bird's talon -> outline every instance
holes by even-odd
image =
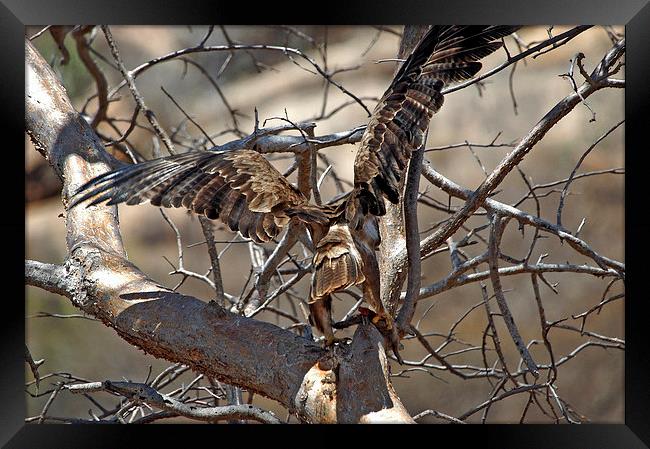
[[[325,349],[332,348],[337,345],[349,344],[347,343],[352,339],[348,337],[339,338],[333,337],[329,339],[326,339],[323,344],[323,345]]]

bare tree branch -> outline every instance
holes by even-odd
[[[487,198],[481,206],[492,212],[498,213],[499,215],[512,217],[522,224],[526,224],[555,235],[567,243],[579,253],[584,255],[592,259],[602,268],[606,270],[613,269],[623,276],[625,271],[625,265],[615,260],[608,258],[597,253],[585,242],[577,237],[551,223],[522,211],[512,206]],[[423,169],[423,175],[433,184],[453,196],[467,200],[475,193],[470,190],[463,188],[434,170],[429,162],[426,160]],[[422,242],[421,243],[421,250],[423,254],[427,253]]]
[[[420,256],[417,207],[418,191],[424,151],[424,145],[419,149],[412,153],[407,172],[405,191],[403,201],[406,238],[406,245],[408,260],[407,289],[403,304],[396,319],[396,323],[401,333],[405,332],[410,330],[410,323],[415,312],[415,307],[420,288],[421,276],[421,260]]]
[[[131,382],[124,382],[105,381],[83,384],[68,385],[64,388],[73,393],[79,394],[102,391],[118,394],[137,403],[143,402],[147,404],[172,413],[176,416],[183,416],[201,421],[212,422],[233,419],[249,419],[263,423],[272,424],[282,424],[280,420],[270,412],[248,405],[233,405],[217,407],[197,407],[183,403],[166,394],[161,393],[149,385]]]
[[[499,251],[498,247],[504,224],[498,215],[494,215],[492,221],[490,233],[490,238],[488,246],[488,258],[490,269],[490,277],[499,308],[504,321],[517,348],[531,373],[536,377],[538,376],[538,369],[524,343],[507,304],[500,281],[498,270],[498,265]]]
[[[303,226],[292,222],[280,240],[262,246],[240,238],[215,240],[211,222],[199,215],[204,240],[186,247],[177,224],[163,214],[176,236],[178,263],[167,259],[179,283],[171,290],[150,279],[126,258],[114,207],[95,206],[65,210],[68,255],[61,264],[25,261],[25,283],[65,296],[83,312],[76,314],[37,312],[30,317],[86,318],[114,328],[123,339],[157,358],[173,362],[156,374],[144,366],[132,380],[95,382],[67,372],[44,373],[26,347],[25,360],[35,377],[24,384],[26,393],[41,403],[27,422],[104,423],[147,423],[178,416],[211,422],[281,422],[277,417],[251,405],[256,393],[275,400],[288,411],[286,420],[317,423],[413,422],[428,415],[451,423],[486,422],[500,411],[495,405],[514,406],[521,422],[542,416],[555,423],[588,421],[557,388],[558,368],[593,348],[625,350],[625,339],[594,327],[595,314],[618,314],[625,275],[624,263],[593,251],[602,241],[585,242],[579,235],[590,216],[584,216],[575,232],[563,228],[560,217],[573,180],[604,174],[624,174],[624,169],[609,168],[577,173],[583,160],[595,146],[624,122],[618,123],[588,148],[567,178],[535,183],[519,166],[532,148],[579,103],[591,108],[588,97],[599,89],[625,87],[625,80],[612,78],[624,65],[625,42],[623,36],[605,28],[613,46],[589,74],[578,47],[567,75],[572,93],[558,103],[524,137],[513,142],[497,143],[501,133],[483,142],[455,137],[453,142],[415,152],[400,186],[402,201],[380,219],[382,243],[380,247],[381,295],[386,309],[395,317],[407,358],[398,372],[391,372],[389,361],[397,358],[385,353],[386,335],[381,336],[363,313],[356,314],[364,299],[353,287],[342,292],[342,319],[332,325],[337,330],[357,326],[355,334],[324,350],[313,341],[304,294],[314,247]],[[207,46],[215,27],[200,32],[196,46],[179,49],[127,71],[108,28],[109,49],[95,50],[85,38],[92,27],[55,27],[50,30],[65,59],[67,51],[62,39],[72,31],[90,62],[84,62],[97,87],[78,114],[48,66],[27,42],[26,124],[29,137],[63,181],[62,204],[86,181],[122,164],[105,152],[97,136],[115,149],[120,160],[145,161],[135,148],[142,136],[153,142],[155,158],[160,154],[161,132],[138,123],[139,101],[130,117],[110,117],[107,106],[130,101],[114,96],[125,85],[139,95],[134,80],[150,68],[167,61],[182,61],[184,78],[191,64],[209,81],[227,110],[223,130],[209,133],[200,125],[210,118],[196,118],[163,89],[185,117],[170,128],[169,142],[181,149],[252,150],[268,154],[269,162],[289,163],[284,176],[297,172],[297,189],[320,206],[322,193],[336,186],[335,202],[352,184],[321,149],[359,142],[366,125],[318,137],[315,127],[341,110],[377,97],[356,97],[336,80],[339,73],[358,69],[360,64],[338,66],[328,49],[330,29],[315,33],[288,26],[279,28],[284,45],[242,45],[221,26],[227,45]],[[320,113],[313,119],[296,121],[285,112],[281,126],[261,127],[256,108],[254,131],[248,135],[239,128],[237,105],[228,101],[217,79],[243,51],[257,70],[276,70],[258,59],[259,51],[281,53],[301,69],[322,78]],[[393,377],[408,378],[422,375],[431,380],[489,383],[475,402],[454,417],[438,411],[436,404],[411,418],[389,381]],[[485,80],[511,66],[508,83],[515,111],[514,76],[526,76],[521,65],[565,45],[590,27],[578,26],[556,36],[550,26],[544,38],[527,44],[516,33],[512,36],[519,53],[505,49],[505,61],[476,78],[444,89],[447,94],[475,84],[479,91],[488,88]],[[465,189],[436,171],[423,157],[423,151],[444,151],[467,147],[486,177],[476,190]],[[516,297],[501,285],[505,276],[530,276],[534,301],[515,323],[506,297]],[[225,292],[220,268],[242,247],[236,243],[248,243],[251,267],[238,275],[244,283],[237,295]],[[608,278],[600,296],[574,310],[564,278]],[[417,301],[478,281],[482,298],[467,306],[449,294],[429,302],[413,319]],[[54,416],[50,411],[68,392],[76,392],[80,402],[87,400],[89,419]],[[211,287],[215,300],[209,303],[175,292],[190,277]],[[122,81],[108,93],[95,72],[92,55],[122,74]],[[184,249],[205,244],[210,263],[196,272],[184,266]],[[402,62],[428,27],[405,27],[398,57],[384,60]],[[522,177],[523,195],[507,204],[494,199],[497,194],[510,197],[510,185],[501,182],[515,167]],[[435,280],[420,271],[421,262],[447,252],[440,260],[451,269]],[[542,219],[543,198],[559,195],[557,223]],[[434,221],[418,232],[417,203],[433,208]],[[500,164],[493,170],[482,161],[484,147],[489,153],[509,149]],[[547,236],[554,236],[576,253],[555,255]],[[86,110],[95,99],[99,105],[93,121],[107,125],[94,133]],[[454,311],[448,328],[438,329],[440,306]],[[332,85],[351,98],[331,110]],[[557,295],[553,304],[542,301],[539,280]],[[314,58],[289,44],[296,36],[317,54]],[[189,59],[199,55],[217,60],[215,76],[210,64]],[[524,341],[518,329],[537,332],[535,339]],[[211,140],[230,134],[236,139],[215,145]],[[420,173],[432,184],[418,191]],[[523,249],[510,246],[519,230]],[[386,29],[375,30],[366,52]],[[506,328],[515,346],[504,344]],[[532,199],[530,214],[520,204]],[[495,293],[490,297],[484,281],[489,281]],[[569,348],[557,334],[573,339]],[[507,327],[500,330],[497,317],[502,317]],[[527,171],[541,180],[544,172]],[[190,131],[192,122],[204,136]],[[518,226],[505,226],[514,217]],[[558,308],[572,311],[557,315]]]
[[[119,51],[108,26],[102,25],[101,28],[104,33],[112,54],[138,106],[152,126],[156,133],[164,143],[171,155],[172,154],[176,154],[175,148],[169,137],[165,131],[160,125],[153,111],[147,107],[142,96],[139,92],[136,86],[131,72],[127,71],[120,56]]]
[[[157,357],[182,363],[201,373],[277,400],[302,419],[309,422],[352,421],[344,412],[336,412],[341,400],[336,403],[330,399],[331,385],[324,392],[327,382],[321,382],[328,376],[332,377],[336,363],[328,371],[318,368],[319,361],[328,353],[310,341],[273,325],[230,313],[215,303],[207,304],[195,298],[174,293],[151,280],[126,259],[116,217],[116,208],[111,206],[93,206],[86,208],[78,207],[66,212],[68,255],[65,265],[66,276],[43,275],[46,267],[28,263],[35,268],[33,278],[68,297],[74,305],[115,329],[123,339]],[[65,206],[72,192],[89,179],[107,170],[115,163],[104,151],[98,139],[85,121],[75,112],[55,75],[30,42],[26,41],[27,92],[26,97],[26,126],[31,139],[64,180],[63,199]],[[367,378],[366,393],[371,398],[378,384],[390,389],[385,371],[389,368],[377,358],[377,377]],[[381,415],[384,420],[412,420],[394,394],[391,401],[397,406]],[[362,346],[340,355],[342,360],[350,360],[354,367],[356,351],[364,351],[377,354],[381,346]],[[346,388],[346,382],[338,381],[334,388]],[[365,410],[371,416],[376,410]]]

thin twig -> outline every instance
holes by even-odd
[[[498,270],[498,257],[499,249],[498,247],[502,231],[502,227],[501,218],[497,215],[493,216],[488,249],[488,257],[490,269],[490,277],[499,308],[507,328],[522,358],[533,375],[538,378],[539,372],[536,364],[532,358],[523,341],[507,304],[500,281]]]
[[[101,28],[104,33],[114,59],[118,66],[122,75],[132,94],[136,102],[155,131],[158,136],[163,142],[171,155],[176,154],[175,148],[168,135],[160,125],[153,111],[147,107],[142,96],[139,92],[135,84],[132,72],[127,71],[121,58],[116,44],[109,27],[101,24]],[[113,95],[109,94],[109,98]]]
[[[584,160],[593,149],[603,140],[626,121],[623,119],[611,128],[596,140],[582,155],[579,159],[569,177],[565,185],[562,190],[556,215],[557,217],[557,226],[562,228],[561,217],[562,211],[564,204],[565,198],[567,194],[569,186],[573,179],[577,171]]]
[[[64,388],[73,393],[84,393],[100,391],[106,391],[117,394],[136,402],[142,402],[155,407],[197,420],[211,422],[236,418],[250,419],[264,423],[281,424],[280,420],[271,413],[249,405],[243,405],[216,407],[197,407],[186,404],[166,394],[161,393],[149,385],[132,382],[121,382],[105,381],[84,384],[68,385]]]

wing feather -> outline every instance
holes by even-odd
[[[442,106],[444,101],[441,91],[445,83],[456,82],[471,78],[483,67],[479,60],[502,47],[501,38],[517,30],[518,26],[433,26],[427,33],[399,69],[391,84],[377,105],[365,131],[355,160],[354,171],[355,191],[349,200],[363,203],[350,208],[356,211],[377,211],[381,215],[384,210],[380,203],[380,196],[385,196],[393,203],[398,203],[400,195],[400,181],[412,152],[424,144],[425,132],[432,117]],[[348,212],[349,221],[352,213]]]
[[[305,221],[312,220],[323,222],[328,218],[315,207],[309,205],[306,198],[259,153],[251,150],[236,150],[228,152],[211,152],[195,151],[154,160],[124,167],[97,177],[82,186],[74,196],[70,208],[88,199],[91,205],[105,202],[112,204],[124,203],[131,205],[148,201],[155,206],[170,207],[184,207],[212,219],[218,218],[235,231],[258,242],[268,241],[276,237],[293,216]]]

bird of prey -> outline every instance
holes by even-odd
[[[381,243],[377,219],[386,213],[384,198],[395,204],[400,201],[403,175],[412,152],[421,147],[430,120],[443,104],[442,88],[445,84],[472,78],[481,68],[480,59],[492,53],[502,46],[501,38],[515,31],[517,26],[432,26],[402,65],[377,105],[363,134],[354,165],[354,189],[335,203],[322,206],[314,205],[255,149],[223,151],[192,151],[128,166],[98,176],[81,187],[74,196],[71,207],[87,200],[93,205],[105,202],[109,205],[124,203],[132,205],[148,201],[153,205],[169,208],[181,206],[212,219],[219,219],[241,235],[259,243],[273,240],[291,220],[298,221],[306,226],[314,246],[312,283],[309,303],[312,323],[325,337],[328,346],[335,342],[331,313],[331,294],[355,285],[361,285],[364,300],[373,308],[373,321],[383,332],[398,358],[397,346],[399,342],[392,318],[385,310],[380,299],[380,273],[375,252]]]

